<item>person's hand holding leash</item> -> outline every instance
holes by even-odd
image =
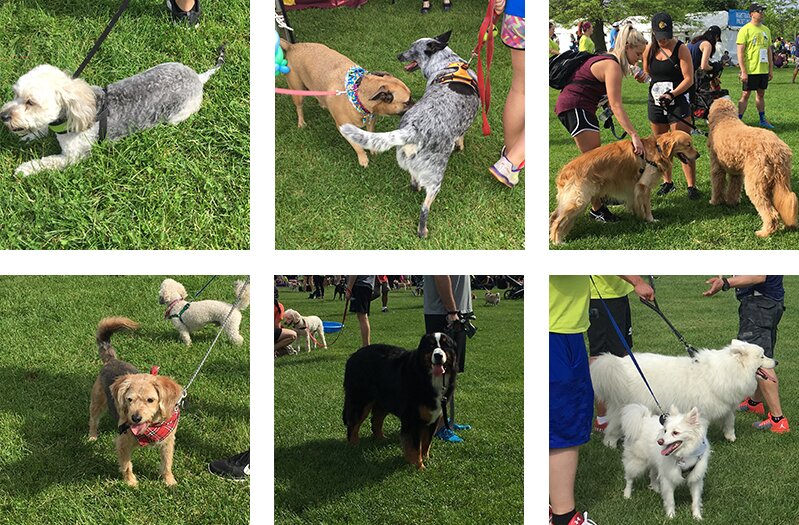
[[[494,12],[497,16],[498,15],[502,14],[504,10],[506,2],[506,0],[494,0]]]
[[[642,141],[638,134],[632,134],[631,137],[635,155],[641,156],[644,152],[644,146]]]

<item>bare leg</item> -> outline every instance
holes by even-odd
[[[553,514],[564,514],[575,508],[574,487],[578,463],[579,447],[571,447],[560,449],[549,449],[549,486],[550,502]]]

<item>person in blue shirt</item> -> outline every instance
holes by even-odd
[[[614,49],[615,45],[616,38],[619,32],[619,23],[615,21],[612,25],[612,28],[609,34],[610,42],[608,51],[612,51]]]
[[[712,286],[703,295],[707,297],[734,287],[739,304],[739,330],[737,339],[761,346],[766,356],[773,359],[777,335],[777,328],[784,311],[784,295],[783,276],[749,275],[740,275],[727,278],[721,275],[705,281]],[[774,433],[784,433],[789,431],[788,419],[783,414],[780,402],[777,377],[774,370],[762,369],[772,379],[759,381],[755,393],[740,404],[737,410],[745,412],[752,412],[759,415],[765,415],[764,400],[769,410],[766,419],[754,423],[754,428],[761,430],[769,430]]]

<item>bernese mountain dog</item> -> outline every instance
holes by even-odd
[[[401,419],[400,437],[405,459],[419,469],[425,469],[423,460],[429,458],[429,451],[433,435],[443,421],[442,415],[448,400],[454,391],[458,367],[454,341],[444,333],[424,334],[417,349],[411,351],[399,347],[381,344],[374,344],[359,349],[348,358],[345,369],[343,422],[347,429],[347,441],[352,444],[358,444],[360,427],[371,411],[371,431],[377,439],[383,438],[383,422],[389,412]]]

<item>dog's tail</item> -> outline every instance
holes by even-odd
[[[645,421],[652,415],[648,408],[640,404],[630,404],[622,407],[620,418],[623,435],[627,438],[634,440],[642,434]]]
[[[202,83],[205,84],[215,72],[219,70],[224,64],[225,60],[225,52],[226,42],[221,44],[217,51],[218,53],[216,62],[214,67],[203,73],[198,75]]]
[[[237,298],[237,303],[235,303],[236,308],[240,311],[244,310],[249,306],[250,302],[250,284],[246,282],[238,280],[234,282],[234,291]]]
[[[774,186],[773,197],[774,205],[787,228],[795,228],[797,225],[797,215],[799,212],[799,204],[796,193],[792,192],[788,183],[778,182]]]
[[[102,362],[105,363],[112,359],[117,359],[116,353],[111,344],[111,335],[121,330],[134,330],[138,329],[140,325],[136,322],[130,319],[123,317],[108,317],[101,320],[97,328],[96,339],[98,346],[99,356]]]
[[[412,143],[414,136],[413,131],[409,128],[401,128],[391,132],[375,133],[362,130],[351,124],[344,124],[339,129],[342,135],[350,141],[355,143],[366,149],[383,152],[395,147],[401,146]]]

